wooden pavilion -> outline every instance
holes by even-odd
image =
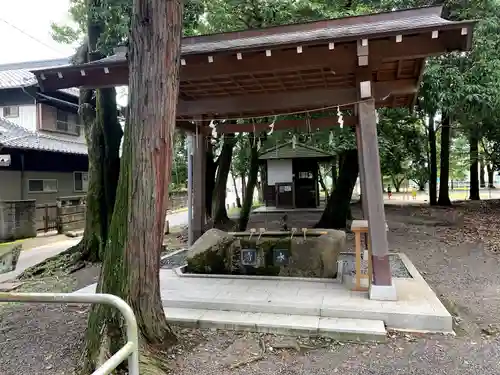
[[[466,51],[471,47],[474,21],[452,22],[441,18],[442,7],[428,7],[274,27],[183,38],[180,77],[180,88],[177,110],[177,125],[196,134],[194,161],[194,228],[198,236],[202,233],[205,217],[204,174],[208,126],[212,119],[238,119],[331,109],[338,106],[354,115],[344,117],[344,125],[356,126],[364,214],[369,223],[369,234],[372,250],[373,281],[369,297],[380,299],[396,299],[390,268],[381,179],[376,123],[376,108],[410,106],[415,102],[426,58],[452,51]],[[34,71],[42,90],[52,91],[70,87],[102,87],[128,84],[128,64],[126,51],[117,51],[116,55],[91,63]],[[217,130],[231,132],[258,131],[268,125],[238,124],[227,124]],[[331,121],[311,120],[311,127],[316,128],[332,125]],[[274,129],[297,126],[297,121],[277,122]]]

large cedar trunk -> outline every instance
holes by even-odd
[[[251,210],[253,202],[253,195],[257,181],[259,169],[259,165],[257,143],[255,135],[253,135],[253,140],[251,140],[251,153],[250,168],[248,176],[248,180],[246,184],[242,207],[241,212],[240,210],[239,228],[240,231],[245,231],[248,223]]]
[[[224,135],[224,139],[219,159],[215,184],[213,195],[213,200],[212,215],[214,227],[224,229],[229,220],[226,207],[226,197],[227,183],[230,171],[233,150],[236,140],[233,133]]]
[[[435,123],[434,118],[435,114],[431,113],[429,116],[428,125],[429,151],[429,193],[430,205],[437,205],[437,153],[436,142]]]
[[[443,206],[451,206],[451,201],[449,195],[449,170],[450,148],[451,133],[450,122],[450,118],[447,116],[443,116],[442,123],[441,143],[440,164],[440,175],[439,198],[437,204]]]
[[[327,202],[326,206],[319,221],[314,227],[318,228],[346,229],[347,220],[350,216],[350,204],[353,192],[359,172],[358,158],[357,149],[344,151],[339,171],[337,182],[333,191]]]
[[[494,172],[493,168],[491,164],[487,164],[488,185],[488,188],[495,188],[494,183]]]
[[[116,202],[97,291],[101,293],[111,293],[123,298],[132,308],[136,317],[141,337],[141,348],[161,348],[174,342],[175,338],[167,323],[160,296],[159,278],[160,256],[166,212],[171,166],[179,80],[179,63],[182,22],[182,1],[135,0],[133,4],[129,60],[129,113],[126,126]],[[102,306],[93,306],[89,319],[86,340],[84,372],[93,371],[103,359],[102,353],[109,355],[115,352],[124,341],[124,324],[115,309]]]
[[[470,132],[469,142],[470,150],[470,193],[469,200],[480,200],[479,183],[479,163],[478,156],[479,158],[478,147],[479,142],[476,129],[472,129]]]

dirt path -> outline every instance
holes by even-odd
[[[454,374],[500,374],[500,339],[497,333],[500,326],[500,292],[499,257],[495,246],[498,242],[500,205],[497,201],[478,205],[460,205],[454,209],[433,209],[411,206],[387,206],[387,217],[390,229],[389,238],[391,250],[405,252],[449,308],[457,317],[457,337],[422,335],[418,336],[393,334],[384,345],[363,345],[343,344],[321,340],[292,339],[266,335],[194,330],[179,330],[182,345],[174,349],[170,355],[172,372],[177,375],[280,374],[284,375],[361,374],[424,374],[429,375]],[[0,375],[55,374],[70,374],[78,359],[86,323],[86,309],[80,306],[72,307],[11,305],[0,307]],[[69,277],[58,280],[50,279],[22,287],[26,289],[57,289],[72,290],[94,282],[98,270],[94,268],[80,271]],[[279,224],[279,217],[254,215],[251,226],[258,227],[264,222]],[[315,220],[312,215],[289,218],[297,227]],[[255,355],[259,360],[250,361]]]

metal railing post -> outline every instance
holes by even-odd
[[[125,301],[118,297],[110,294],[92,294],[60,293],[10,293],[0,292],[0,302],[17,302],[40,303],[52,303],[105,304],[115,307],[123,314],[126,326],[127,341],[126,345],[117,352],[91,375],[108,375],[123,361],[128,357],[128,370],[130,375],[139,375],[138,329],[136,320],[132,309]]]

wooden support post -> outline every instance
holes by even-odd
[[[193,207],[194,205],[193,214],[193,241],[196,241],[203,233],[206,215],[205,191],[206,169],[206,142],[204,134],[202,133],[200,124],[198,122],[197,127],[197,132],[195,136],[193,151],[194,170],[193,177],[193,188],[194,192]]]
[[[378,286],[392,286],[392,282],[391,271],[389,262],[388,243],[386,231],[386,224],[384,208],[381,172],[380,169],[380,160],[378,148],[375,101],[371,98],[364,101],[358,104],[358,111],[362,150],[362,160],[364,168],[365,186],[364,194],[366,197],[366,213],[369,223],[369,236],[372,254],[373,278],[373,285]],[[387,296],[387,299],[395,299],[395,291],[391,296]]]

